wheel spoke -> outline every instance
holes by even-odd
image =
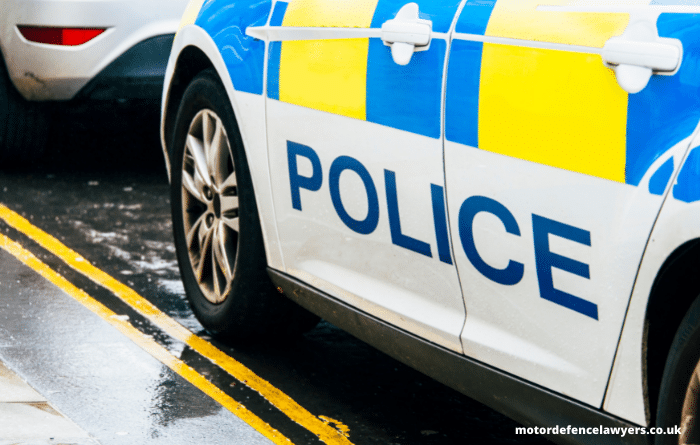
[[[231,277],[231,267],[226,248],[226,238],[225,227],[220,222],[217,226],[215,237],[215,243],[214,252],[220,267],[220,269],[223,273],[228,285]]]
[[[202,230],[202,226],[204,226],[204,222],[205,214],[202,214],[195,222],[190,229],[186,235],[186,240],[188,248],[191,252],[197,251],[201,253],[201,236],[199,236]],[[196,247],[193,243],[197,241],[198,245]]]
[[[213,131],[207,154],[207,159],[209,170],[211,173],[217,186],[221,186],[224,181],[223,178],[225,174],[224,169],[225,161],[228,154],[228,148],[226,147],[225,135],[223,131],[223,127],[219,121],[212,119]]]
[[[233,210],[226,214],[222,214],[222,222],[228,227],[236,232],[240,232],[239,219],[237,212],[237,210]]]
[[[696,365],[687,387],[681,414],[681,433],[679,439],[679,444],[684,445],[695,445],[700,444],[700,428],[696,425],[697,417],[697,404],[700,399],[700,362]]]
[[[210,148],[210,171],[214,172],[217,181],[217,185],[221,185],[221,162],[222,152],[221,148],[222,136],[222,127],[217,121],[212,138]]]
[[[203,283],[204,281],[204,268],[206,261],[207,253],[209,253],[211,249],[212,230],[205,230],[203,239],[201,245],[200,243],[201,248],[198,263],[196,267],[195,274],[198,282]],[[200,226],[207,226],[204,223]]]
[[[211,186],[211,180],[210,180],[207,168],[207,161],[203,146],[201,141],[189,133],[187,139],[186,146],[191,155],[194,162],[194,166],[197,173],[206,186]]]
[[[202,117],[202,136],[203,146],[205,153],[209,151],[212,134],[213,126],[214,126],[212,121],[213,119],[208,112],[205,112]]]
[[[206,255],[211,236],[211,228],[207,228],[205,220],[206,218],[206,214],[202,214],[193,225],[187,234],[186,239],[192,264],[195,270],[198,281],[202,281],[202,273]]]
[[[236,177],[235,173],[231,173],[224,182],[222,186],[221,200],[222,220],[228,227],[237,232],[239,231],[239,202]]]
[[[222,290],[220,282],[220,274],[219,269],[217,264],[216,253],[217,248],[216,247],[217,243],[215,239],[212,240],[213,249],[213,253],[211,257],[212,279],[213,291],[216,303],[217,303],[223,300],[222,295]]]
[[[229,196],[237,196],[237,179],[235,173],[231,172],[221,185],[222,195]]]
[[[183,185],[190,195],[191,195],[200,202],[205,203],[205,200],[202,193],[201,189],[201,181],[197,181],[185,170],[183,170],[182,175],[182,179]],[[197,182],[200,182],[198,187]]]
[[[212,262],[214,291],[218,301],[223,301],[229,290],[231,279],[230,266],[225,245],[226,241],[225,236],[225,230],[222,224],[220,223],[217,225],[212,238]]]
[[[696,443],[693,439],[696,434],[694,430],[695,428],[695,416],[691,415],[687,415],[681,419],[681,433],[679,439],[679,444],[684,445],[696,445]]]
[[[224,139],[223,131],[223,127],[220,122],[216,121],[214,132],[211,141],[211,147],[220,152],[222,147],[222,142]]]
[[[235,210],[238,214],[239,204],[239,198],[236,196],[221,196],[220,201],[221,199],[221,205],[222,213],[226,213]]]

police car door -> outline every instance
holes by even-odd
[[[693,101],[698,91],[686,89],[682,70],[676,73],[681,56],[680,41],[692,28],[688,18],[659,16],[659,10],[642,1],[621,4],[531,0],[467,0],[457,22],[450,52],[446,91],[445,132],[446,184],[451,232],[468,315],[462,337],[466,354],[496,367],[595,406],[601,406],[627,305],[648,237],[672,177],[679,166],[699,117]]]
[[[271,41],[267,66],[267,118],[271,176],[284,271],[353,306],[454,351],[462,351],[459,337],[465,318],[464,302],[449,247],[444,191],[444,170],[441,128],[442,86],[449,30],[460,1],[418,1],[417,5],[393,0],[277,1],[264,34]]]

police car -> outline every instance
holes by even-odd
[[[44,148],[48,134],[50,115],[47,103],[77,99],[158,99],[161,93],[164,74],[171,43],[188,0],[3,0],[0,9],[0,161],[31,161],[40,155]]]
[[[700,443],[700,429],[695,420],[700,389],[700,166],[700,1],[436,0],[417,1],[371,0],[267,1],[191,0],[176,37],[166,73],[162,110],[162,141],[171,181],[174,233],[182,276],[193,310],[207,328],[233,340],[292,335],[311,328],[319,315],[381,350],[560,443]]]

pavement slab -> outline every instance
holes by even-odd
[[[51,444],[62,445],[100,445],[97,441],[92,438],[82,429],[55,409],[46,399],[4,364],[0,361],[0,445],[47,445]]]

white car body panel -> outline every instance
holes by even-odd
[[[627,313],[610,379],[609,387],[603,407],[608,412],[642,425],[647,424],[647,414],[645,410],[643,372],[643,354],[642,347],[647,306],[654,282],[663,264],[676,249],[688,241],[700,238],[700,227],[696,224],[679,224],[678,221],[700,221],[700,202],[686,203],[673,198],[671,191],[676,182],[677,175],[671,180],[666,192],[667,197],[663,205],[651,235],[641,263]],[[697,128],[694,136],[681,142],[673,150],[676,160],[684,160],[684,155],[700,145]]]
[[[392,324],[457,352],[462,352],[459,336],[464,320],[464,307],[455,267],[392,244],[388,219],[384,178],[384,169],[395,172],[401,231],[430,245],[435,257],[437,250],[431,200],[431,184],[443,185],[442,147],[438,140],[375,124],[268,99],[268,119],[281,124],[268,127],[273,192],[281,246],[286,266],[286,272],[368,313],[383,319]],[[336,213],[329,191],[328,170],[335,159],[343,155],[355,157],[368,170],[377,192],[379,207],[379,222],[375,231],[366,235],[359,234],[346,227]],[[300,189],[301,211],[292,207],[287,151],[287,141],[306,145],[318,153],[323,173],[323,183],[319,191]],[[345,209],[354,219],[361,220],[368,214],[367,196],[361,180],[353,172],[344,172],[340,178],[340,196]],[[298,170],[301,175],[311,177],[311,163],[299,157]],[[333,132],[319,131],[320,127]]]
[[[647,238],[663,198],[648,193],[645,178],[638,188],[495,154],[446,141],[448,201],[455,254],[465,297],[468,314],[462,338],[466,354],[484,362],[594,406],[601,406],[629,296]],[[550,251],[589,265],[590,280],[553,267],[552,272],[555,288],[598,305],[599,320],[595,320],[540,297],[534,248],[532,218],[535,214],[590,231],[591,247],[556,236],[549,235]],[[514,216],[520,228],[520,236],[505,233],[501,220],[487,213],[477,214],[474,224],[474,237],[477,250],[487,264],[499,269],[505,268],[510,258],[525,265],[522,281],[512,286],[501,285],[488,279],[475,269],[459,245],[460,235],[457,213],[465,198],[478,195],[489,197],[503,204]],[[687,139],[659,160],[664,163],[672,153],[687,148]]]

